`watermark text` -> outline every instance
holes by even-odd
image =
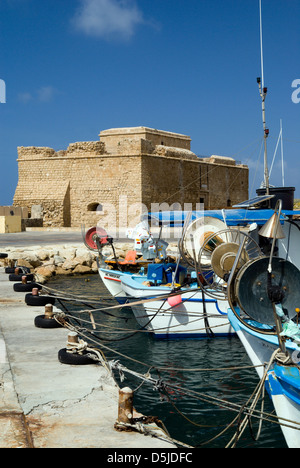
[[[292,102],[296,104],[299,104],[300,102],[300,79],[295,79],[292,83],[292,88],[296,88],[295,89],[292,93]]]
[[[4,80],[0,79],[0,103],[6,103],[6,85]]]

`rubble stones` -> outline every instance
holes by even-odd
[[[21,249],[20,248],[15,249],[11,248],[2,249],[4,253],[8,254],[8,258],[0,260],[4,266],[24,266],[30,269],[36,276],[36,280],[42,284],[48,281],[51,277],[59,275],[64,275],[68,276],[73,275],[92,274],[98,272],[97,261],[98,253],[81,246],[52,245],[43,247],[39,246]],[[117,254],[121,259],[124,255],[124,251],[132,249],[132,244],[121,244],[115,248]],[[110,249],[106,249],[105,256],[110,257],[112,253]]]

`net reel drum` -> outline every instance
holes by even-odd
[[[200,250],[198,260],[198,269],[201,276],[203,286],[207,295],[217,299],[226,299],[228,295],[228,281],[233,268],[238,271],[253,258],[257,258],[262,256],[261,249],[254,239],[246,232],[239,229],[225,229],[207,237]]]
[[[88,230],[84,235],[83,233],[83,238],[85,246],[90,250],[97,251],[103,247],[111,243],[111,239],[103,228],[96,226],[98,227],[93,227]]]
[[[288,319],[293,319],[297,314],[297,310],[300,304],[300,293],[299,289],[300,279],[300,273],[296,266],[290,262],[280,258],[275,257],[272,261],[272,271],[271,275],[272,289],[270,292],[270,284],[267,271],[269,261],[268,257],[258,259],[254,259],[243,266],[237,274],[231,293],[231,299],[233,309],[237,307],[244,313],[253,320],[259,323],[271,326],[276,326],[273,307],[273,303],[277,302],[275,297],[271,297],[273,293],[276,292],[278,300],[281,304],[284,312]]]
[[[225,223],[218,219],[213,217],[208,216],[204,216],[195,220],[189,225],[185,231],[183,238],[179,241],[179,248],[182,256],[185,261],[191,266],[195,268],[195,256],[197,259],[201,248],[203,244],[211,235],[216,233],[226,228]],[[222,239],[219,239],[219,242],[222,243]]]
[[[285,345],[281,337],[282,324],[276,310],[278,305],[280,305],[281,312],[285,317],[284,321],[290,321],[295,317],[299,310],[300,300],[300,292],[299,288],[300,280],[300,272],[294,264],[282,258],[274,257],[276,241],[285,237],[280,225],[280,220],[282,205],[282,201],[278,200],[276,204],[275,211],[271,218],[259,232],[261,236],[273,239],[271,252],[270,256],[252,260],[244,265],[237,273],[234,278],[234,269],[229,279],[228,296],[229,303],[236,317],[246,326],[256,332],[269,335],[275,335],[277,334],[281,350],[286,353]],[[242,318],[241,314],[245,314],[259,324],[269,325],[270,329],[260,327]]]

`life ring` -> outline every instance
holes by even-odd
[[[35,326],[38,328],[50,328],[48,329],[60,328],[64,326],[61,324],[53,318],[48,318],[44,315],[39,315],[35,317],[34,322]]]
[[[15,283],[13,286],[14,291],[17,292],[27,292],[32,291],[33,288],[36,288],[40,290],[42,289],[42,286],[36,283],[31,282],[29,283]]]
[[[55,302],[55,298],[50,296],[40,296],[34,295],[31,293],[25,295],[25,302],[27,305],[34,306],[44,306],[48,304],[54,304]]]
[[[74,365],[85,365],[96,364],[97,362],[89,356],[89,352],[85,351],[84,350],[83,354],[73,353],[67,352],[67,348],[62,348],[58,353],[58,357],[59,361],[63,364]]]

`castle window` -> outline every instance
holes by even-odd
[[[87,211],[95,212],[98,211],[102,211],[103,208],[101,204],[97,203],[90,203],[87,208]]]

